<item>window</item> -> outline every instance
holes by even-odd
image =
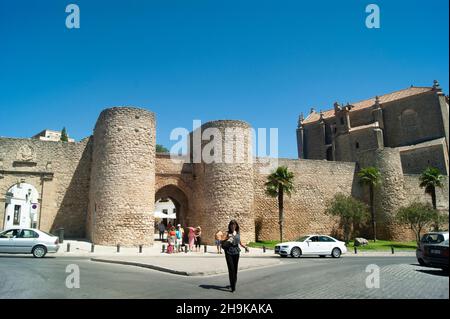
[[[313,242],[318,242],[319,241],[319,237],[317,236],[313,236],[309,239]]]
[[[325,236],[319,236],[319,241],[322,242],[335,242],[335,240],[329,237]]]
[[[440,243],[444,241],[444,236],[440,234],[427,234],[423,236],[421,242],[424,243],[432,244],[436,244]]]
[[[0,233],[0,238],[16,238],[18,234],[20,231],[20,229],[11,229],[13,230],[9,230],[2,233]]]
[[[358,141],[357,143],[356,141],[355,145],[356,149],[359,149],[360,146]]]
[[[13,226],[14,225],[20,225],[21,206],[19,205],[15,205],[14,210]]]
[[[21,230],[23,231],[19,234],[18,238],[37,238],[40,236],[37,233],[31,230]]]
[[[342,116],[340,119],[340,124],[343,125],[345,124],[344,119]]]

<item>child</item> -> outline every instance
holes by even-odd
[[[218,230],[215,235],[215,243],[217,248],[217,252],[218,254],[222,254],[221,242],[223,239],[224,234],[223,233],[221,230]]]

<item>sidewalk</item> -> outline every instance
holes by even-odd
[[[167,250],[168,243],[155,240],[153,246],[146,246],[142,247],[142,253],[139,252],[139,247],[120,247],[119,253],[116,246],[109,246],[95,245],[94,252],[91,252],[91,243],[83,240],[64,240],[58,252],[53,256],[77,257],[122,256],[146,257],[151,256],[165,256],[170,257],[175,256],[186,257],[190,256],[205,257],[219,257],[224,258],[224,256],[217,254],[217,250],[215,246],[207,246],[207,250],[205,254],[204,250],[204,246],[203,244],[198,252],[182,252],[171,254],[163,253],[162,249],[164,245]],[[274,256],[274,250],[268,250],[264,253],[262,249],[256,248],[249,248],[249,253],[244,253],[243,249],[242,255],[258,257]],[[69,247],[70,251],[68,251],[68,243]]]
[[[224,254],[217,254],[216,246],[207,246],[207,250],[205,253],[203,245],[199,252],[184,252],[169,254],[162,252],[163,244],[166,248],[168,243],[155,240],[154,245],[150,247],[143,247],[141,254],[138,247],[120,247],[120,251],[117,253],[117,247],[96,245],[91,253],[91,243],[86,241],[66,240],[65,239],[58,252],[54,256],[73,257],[90,257],[93,262],[100,262],[136,266],[184,276],[204,276],[222,274],[228,273]],[[280,265],[285,258],[281,258],[274,254],[274,250],[266,249],[266,253],[260,248],[250,248],[248,253],[242,252],[239,264],[239,270],[253,269],[262,267],[275,266]],[[415,251],[396,251],[393,255],[391,251],[379,252],[363,252],[359,251],[355,255],[353,250],[349,250],[342,258],[352,257],[356,258],[361,257],[415,257]],[[67,245],[70,244],[70,251],[67,253]]]

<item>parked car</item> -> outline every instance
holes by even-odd
[[[21,254],[33,254],[34,257],[38,258],[42,258],[48,253],[56,253],[59,249],[59,241],[58,237],[52,235],[36,229],[22,228],[11,228],[0,233],[0,253]]]
[[[425,244],[423,247],[423,259],[427,266],[438,268],[442,268],[444,270],[448,270],[449,262],[449,239],[446,239],[445,241],[438,244]]]
[[[430,232],[423,235],[418,246],[416,250],[416,257],[420,265],[425,266],[427,265],[424,259],[423,253],[424,247],[424,245],[431,244],[438,244],[444,242],[444,241],[449,239],[449,233],[450,232],[447,231],[443,232]]]
[[[347,248],[344,242],[338,240],[332,237],[324,235],[308,235],[300,238],[296,241],[282,243],[275,245],[275,253],[283,257],[292,256],[290,257],[298,258],[303,255],[319,255],[320,257],[324,257],[330,255],[334,258],[339,258],[343,254],[347,253]]]

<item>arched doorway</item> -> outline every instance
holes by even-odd
[[[183,227],[188,226],[189,218],[189,209],[187,196],[185,194],[178,186],[170,184],[162,187],[156,192],[155,197],[155,208],[159,207],[163,209],[167,209],[167,213],[171,213],[170,210],[173,206],[176,217],[173,224],[181,224]]]
[[[9,189],[6,195],[4,230],[13,227],[36,228],[38,227],[39,213],[39,195],[34,186],[24,183],[18,183]]]

